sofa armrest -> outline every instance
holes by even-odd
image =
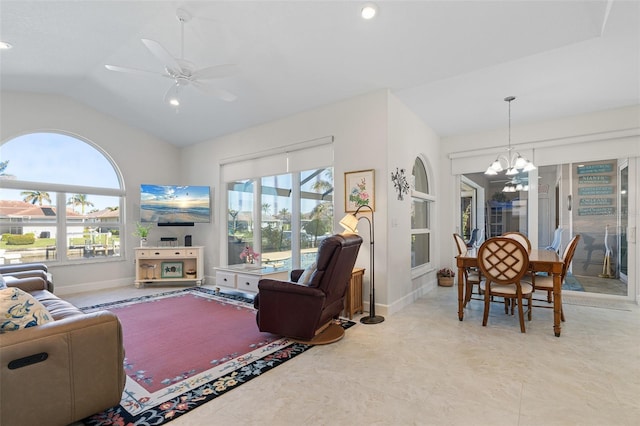
[[[74,316],[34,327],[0,334],[0,350],[2,361],[0,368],[0,378],[4,392],[0,393],[0,424],[68,424],[115,405],[120,401],[125,382],[125,375],[123,366],[124,352],[121,326],[116,316],[107,310],[93,313]],[[38,409],[34,409],[33,400],[25,397],[24,390],[47,389],[38,396]]]
[[[37,276],[31,277],[27,277],[21,278],[13,276],[6,276],[2,275],[8,287],[16,287],[26,292],[31,292],[39,290],[48,290],[49,286],[47,280]]]
[[[0,274],[4,275],[7,274],[11,274],[15,272],[22,272],[35,270],[39,270],[44,272],[48,272],[48,268],[45,264],[39,263],[28,263],[24,264],[4,265],[0,266]]]

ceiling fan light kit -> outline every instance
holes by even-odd
[[[489,166],[485,172],[486,175],[496,175],[506,169],[505,175],[510,176],[515,176],[522,172],[528,172],[536,169],[536,166],[532,162],[521,156],[520,152],[512,152],[513,148],[511,146],[511,102],[516,99],[514,96],[509,96],[503,99],[509,104],[508,139],[507,155],[502,154],[498,156],[494,162]],[[509,190],[503,192],[514,192],[519,189],[514,189],[513,191]]]
[[[175,58],[157,41],[145,38],[141,39],[146,48],[164,65],[164,73],[157,72],[113,65],[105,65],[105,68],[111,71],[139,74],[148,74],[159,75],[174,81],[173,85],[164,93],[164,102],[177,109],[181,104],[180,92],[187,86],[192,86],[203,92],[228,102],[234,101],[237,96],[223,89],[211,86],[203,81],[231,76],[237,72],[237,66],[233,64],[228,64],[199,68],[184,58],[184,24],[190,21],[192,17],[190,13],[184,9],[180,8],[176,12],[176,16],[181,26],[181,37],[180,58]]]

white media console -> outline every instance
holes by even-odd
[[[194,283],[199,286],[204,283],[204,274],[203,247],[198,246],[188,247],[140,247],[135,249],[135,285],[137,289],[146,284],[165,282],[177,282]]]

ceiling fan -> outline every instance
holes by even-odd
[[[214,87],[206,83],[207,80],[231,76],[237,72],[237,66],[233,64],[227,64],[200,68],[196,68],[194,64],[184,59],[184,23],[191,21],[191,15],[186,10],[179,8],[175,14],[181,25],[181,47],[180,58],[175,58],[159,43],[153,40],[142,38],[142,42],[147,48],[164,66],[164,73],[112,65],[105,65],[106,69],[118,72],[159,75],[173,80],[174,84],[165,92],[164,101],[177,108],[180,104],[180,93],[186,86],[192,86],[219,99],[230,102],[236,100],[237,96],[223,89]]]

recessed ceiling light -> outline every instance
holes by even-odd
[[[363,19],[368,20],[374,18],[377,12],[377,7],[375,4],[371,3],[367,3],[362,7],[361,11],[361,15]]]
[[[12,48],[13,47],[10,43],[2,41],[0,41],[0,50],[7,50]]]

